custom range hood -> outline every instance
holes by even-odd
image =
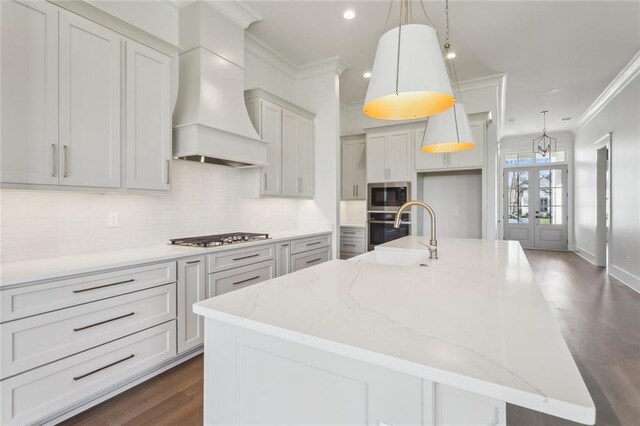
[[[237,2],[211,2],[197,1],[180,8],[180,42],[182,50],[179,59],[179,83],[178,96],[173,116],[173,157],[180,159],[239,167],[256,167],[267,165],[267,142],[261,140],[249,118],[244,99],[244,29],[252,22],[258,19]]]

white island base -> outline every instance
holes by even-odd
[[[505,403],[483,396],[318,349],[212,319],[205,318],[205,403],[204,424],[209,425],[253,424],[290,425],[317,424],[330,425],[506,425]]]

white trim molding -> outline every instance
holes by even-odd
[[[611,265],[608,270],[610,276],[616,279],[625,285],[639,293],[640,293],[640,277],[636,276],[625,270],[615,265]]]
[[[244,29],[248,28],[251,23],[263,20],[262,16],[255,11],[243,2],[236,0],[228,0],[224,1],[214,0],[204,0],[204,2],[208,4],[237,25]],[[167,0],[180,8],[182,8],[196,1],[197,0]]]
[[[620,71],[603,91],[578,119],[573,130],[575,132],[586,125],[640,73],[640,52],[639,50],[621,71]]]
[[[574,253],[576,254],[593,265],[595,265],[596,261],[596,255],[591,252],[577,245],[575,245]]]
[[[459,87],[461,93],[488,88],[493,88],[497,91],[496,132],[497,139],[499,142],[502,138],[502,132],[505,127],[506,107],[506,91],[507,73],[502,73],[461,81],[458,83],[456,88]]]
[[[298,68],[297,79],[303,79],[322,74],[333,72],[339,75],[348,67],[344,61],[338,56],[304,65]]]

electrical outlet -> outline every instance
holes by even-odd
[[[116,212],[110,212],[108,215],[108,227],[118,227],[119,225],[118,213]]]

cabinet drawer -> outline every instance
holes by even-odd
[[[299,254],[292,255],[292,265],[293,271],[296,271],[322,263],[330,260],[331,256],[330,252],[330,248],[326,248],[322,249],[319,249]]]
[[[176,262],[171,262],[163,263],[96,274],[35,285],[0,291],[1,322],[12,320],[98,300],[176,281]]]
[[[210,274],[208,280],[208,296],[216,296],[245,287],[264,281],[271,279],[275,277],[275,260],[271,260],[247,266],[217,273]]]
[[[72,404],[95,398],[108,387],[115,385],[126,379],[176,355],[176,325],[174,320],[75,355],[27,372],[0,382],[2,413],[0,424],[30,424]]]
[[[346,238],[341,238],[340,243],[340,251],[348,252],[356,254],[361,254],[365,252],[365,244],[364,239]]]
[[[1,365],[3,378],[22,372],[119,338],[138,331],[176,318],[176,283],[166,285],[32,317],[10,322],[0,325],[0,335],[3,351]]]
[[[364,239],[365,237],[365,230],[364,228],[346,227],[341,227],[340,230],[340,238],[359,238]]]
[[[331,243],[331,234],[324,235],[307,238],[296,240],[291,241],[291,253],[295,254],[317,249],[324,247],[328,247]]]
[[[257,247],[254,247],[236,250],[222,251],[218,253],[214,253],[207,256],[208,268],[208,273],[216,272],[228,269],[251,264],[275,258],[275,248],[274,244],[265,244]]]

